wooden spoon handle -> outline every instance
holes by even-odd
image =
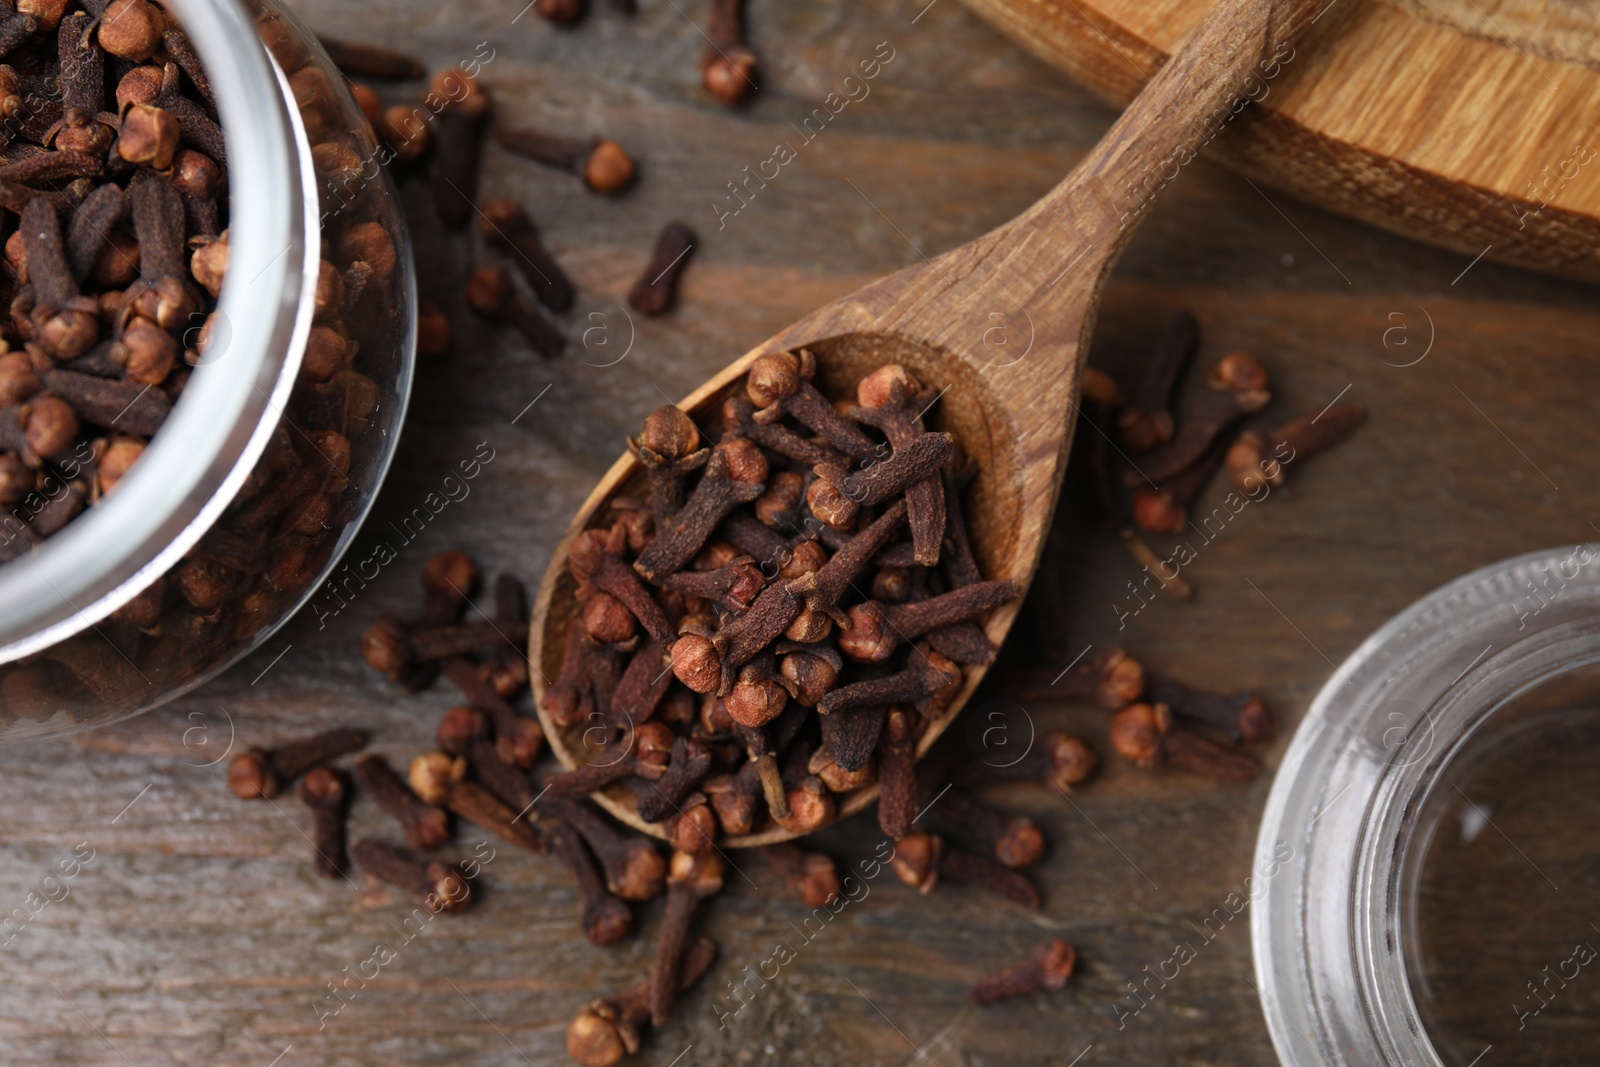
[[[1092,331],[1103,282],[1149,206],[1159,194],[1249,100],[1262,98],[1293,57],[1292,40],[1342,0],[1219,0],[1092,151],[1055,188],[1016,219],[935,263],[941,272],[958,280],[931,293],[936,318],[954,344],[984,330],[978,355],[1004,375],[998,385],[1022,407],[1042,413],[1028,418],[1044,426],[1043,413],[1069,408]],[[1014,358],[999,327],[985,330],[983,316],[1001,326],[1020,321],[1031,344]],[[1042,461],[1049,449],[1066,441],[1047,435],[1028,445],[1027,462]]]
[[[1252,100],[1266,97],[1274,80],[1294,58],[1293,40],[1340,0],[1219,0],[1097,145],[1060,185],[1017,220],[1019,225],[1043,226],[1063,237],[1090,224],[1099,233],[1116,232],[1106,263],[1113,262],[1145,211],[1165,186]]]

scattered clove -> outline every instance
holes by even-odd
[[[664,314],[675,304],[682,273],[686,269],[690,253],[696,244],[696,236],[685,224],[670,221],[663,229],[658,237],[650,259],[639,278],[629,290],[628,299],[630,305],[642,314],[653,316]]]
[[[348,778],[343,772],[321,765],[308,772],[299,786],[299,797],[313,813],[314,867],[324,877],[342,877],[349,862],[345,846],[345,822],[349,799]]]
[[[1251,493],[1263,483],[1273,487],[1282,487],[1286,478],[1284,466],[1288,463],[1323,452],[1344,440],[1365,421],[1365,409],[1356,405],[1334,405],[1313,416],[1306,416],[1262,434],[1246,430],[1226,453],[1226,461],[1231,481],[1240,492]]]
[[[231,791],[241,799],[272,798],[278,795],[284,785],[304,774],[312,768],[359,749],[366,743],[366,735],[363,731],[339,728],[330,730],[268,750],[252,748],[234,757],[228,767],[228,780]]]
[[[614,141],[599,137],[588,139],[564,137],[529,128],[508,129],[500,128],[492,132],[493,140],[509,150],[539,162],[576,173],[591,190],[604,193],[618,193],[633,181],[635,170],[634,162],[624,148]]]
[[[706,33],[707,45],[700,60],[701,82],[722,104],[737,104],[756,88],[757,58],[746,42],[743,22],[744,0],[710,0]]]
[[[379,880],[411,892],[420,899],[425,907],[434,912],[458,913],[470,905],[473,895],[470,882],[460,868],[437,862],[423,864],[380,842],[370,839],[361,839],[350,848],[351,855],[357,864]]]
[[[1261,767],[1252,755],[1219,744],[1173,724],[1170,710],[1163,704],[1135,703],[1124,708],[1113,717],[1110,734],[1113,747],[1128,761],[1141,768],[1150,768],[1161,762],[1169,762],[1209,777],[1227,780],[1246,780],[1257,776]]]
[[[1038,947],[1023,961],[974,985],[968,992],[969,999],[976,1005],[983,1006],[1006,998],[1043,990],[1056,990],[1063,988],[1072,975],[1076,964],[1076,950],[1062,939],[1055,939]]]

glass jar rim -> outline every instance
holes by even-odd
[[[1279,1060],[1286,1065],[1444,1064],[1422,1022],[1407,969],[1417,935],[1411,901],[1428,840],[1417,816],[1469,739],[1515,698],[1600,658],[1600,544],[1581,544],[1521,555],[1470,573],[1419,600],[1380,628],[1349,656],[1316,696],[1280,765],[1263,815],[1255,849],[1256,872],[1276,872],[1252,914],[1253,954],[1260,998]]]
[[[89,627],[165,574],[213,524],[237,492],[264,449],[287,401],[310,331],[319,255],[316,187],[308,141],[284,74],[261,43],[254,10],[240,0],[168,0],[208,71],[227,150],[230,212],[229,269],[214,312],[227,331],[219,356],[213,342],[205,365],[196,367],[173,411],[116,491],[27,555],[0,567],[0,664],[41,650]]]

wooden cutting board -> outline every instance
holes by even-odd
[[[1205,150],[1262,185],[1278,188],[1333,211],[1465,254],[1586,280],[1600,279],[1600,5],[1573,0],[1332,0],[1328,11],[1271,80],[1247,88],[1260,105],[1246,108]],[[1024,46],[1118,106],[1132,99],[1209,6],[1210,0],[965,0],[969,7]]]

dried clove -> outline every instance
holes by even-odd
[[[1044,691],[1064,699],[1092,702],[1107,710],[1116,711],[1140,697],[1145,687],[1145,672],[1142,663],[1119,648],[1110,648],[1088,659],[1078,662],[1057,676]]]
[[[313,843],[315,854],[314,866],[319,874],[330,878],[343,876],[348,865],[345,844],[345,822],[349,799],[348,778],[343,772],[320,765],[309,771],[300,783],[299,797],[313,813]]]
[[[1022,995],[1040,990],[1055,990],[1063,988],[1074,972],[1077,957],[1074,947],[1060,939],[1055,939],[1038,947],[1023,961],[972,986],[967,993],[973,1004],[982,1006],[1010,997]]]
[[[634,569],[647,580],[658,581],[682,568],[701,548],[717,524],[738,505],[752,501],[761,494],[768,472],[766,460],[753,445],[735,438],[725,440],[714,448],[699,482],[681,510],[662,520],[656,536],[634,562]]]
[[[901,881],[925,894],[930,892],[941,880],[970,885],[991,890],[1026,908],[1036,909],[1042,904],[1037,887],[1023,872],[1012,869],[987,856],[950,846],[937,835],[917,832],[898,839],[891,866]]]
[[[620,832],[584,801],[548,796],[539,801],[539,809],[566,823],[581,835],[604,870],[607,890],[623,901],[646,901],[660,894],[665,884],[667,869],[666,861],[648,839]]]
[[[1198,347],[1199,336],[1197,319],[1187,311],[1180,311],[1174,318],[1162,343],[1132,398],[1119,414],[1116,421],[1117,439],[1126,450],[1135,455],[1149,452],[1166,443],[1173,437],[1175,426],[1171,406],[1178,383]]]
[[[701,744],[679,737],[673,743],[671,757],[663,774],[649,785],[648,791],[640,798],[637,811],[640,818],[647,822],[659,822],[676,813],[677,805],[708,773],[712,764],[711,752]]]
[[[1196,689],[1174,681],[1155,681],[1149,687],[1149,702],[1167,706],[1174,714],[1207,723],[1224,731],[1235,741],[1258,743],[1270,740],[1276,735],[1276,721],[1271,711],[1259,697],[1252,693],[1219,694]]]
[[[442,807],[511,843],[535,852],[544,852],[547,848],[545,841],[529,824],[523,814],[515,811],[478,784],[464,780],[466,761],[442,752],[431,752],[416,757],[411,764],[409,779],[412,788],[424,802]]]
[[[711,852],[699,855],[679,851],[672,858],[666,898],[654,966],[650,978],[650,1010],[652,1024],[662,1026],[668,1021],[681,981],[688,930],[700,902],[719,892],[723,887],[725,863],[719,853]]]
[[[573,304],[575,292],[573,283],[543,244],[532,221],[520,204],[504,197],[485,201],[480,212],[480,231],[486,239],[514,255],[513,262],[522,273],[541,304],[557,313],[568,311]]]
[[[619,143],[598,136],[588,139],[564,137],[529,128],[510,129],[500,128],[492,132],[494,140],[509,150],[532,160],[576,173],[591,190],[604,193],[618,193],[633,181],[635,170],[634,161]]]
[[[1253,493],[1260,484],[1281,487],[1285,480],[1284,464],[1318,454],[1344,440],[1365,421],[1365,409],[1356,405],[1332,405],[1314,416],[1306,416],[1278,427],[1264,434],[1246,430],[1227,452],[1226,461],[1231,481],[1240,492]]]
[[[852,458],[860,458],[872,454],[877,446],[856,425],[839,413],[811,382],[815,369],[815,357],[804,348],[799,354],[784,352],[768,353],[755,360],[747,376],[746,392],[758,410],[754,416],[756,421],[772,424],[785,415],[792,416],[809,427],[837,450]]]
[[[641,275],[630,289],[628,295],[629,304],[640,313],[651,316],[662,315],[676,303],[679,284],[697,239],[693,231],[680,222],[669,222],[659,234],[650,258]]]
[[[1009,868],[1020,869],[1032,866],[1043,858],[1045,844],[1043,835],[1033,821],[1023,816],[1010,816],[994,809],[959,790],[949,789],[940,794],[932,809],[941,820],[969,834],[999,862]]]
[[[1271,399],[1266,371],[1254,357],[1237,351],[1218,362],[1208,377],[1206,389],[1186,411],[1173,438],[1143,458],[1135,470],[1127,472],[1124,479],[1130,486],[1167,481],[1202,459],[1212,446],[1246,415],[1261,410]]]
[[[977,618],[1017,597],[1016,583],[1002,579],[981,582],[914,603],[886,605],[868,601],[850,608],[840,634],[839,647],[846,657],[863,662],[881,662],[887,660],[901,642],[911,640],[937,628]]]
[[[577,882],[583,903],[581,924],[586,938],[591,944],[602,947],[615,944],[631,932],[633,925],[633,915],[629,906],[609,892],[587,848],[575,830],[561,820],[555,820],[548,830],[551,845],[555,853]]]
[[[359,730],[338,728],[287,743],[270,750],[252,748],[234,757],[227,771],[230,790],[241,799],[271,798],[277,796],[284,785],[315,767],[364,747],[367,735]]]
[[[401,824],[409,845],[417,850],[430,851],[443,845],[450,837],[448,816],[443,809],[425,803],[411,791],[409,787],[381,755],[369,755],[355,764],[356,779],[362,790],[372,797],[379,807]]]
[[[706,36],[708,42],[700,61],[701,82],[719,101],[730,105],[738,103],[756,88],[757,57],[746,42],[743,21],[744,0],[710,0]]]
[[[1112,743],[1120,755],[1138,767],[1149,768],[1164,760],[1209,777],[1227,780],[1247,780],[1259,774],[1260,765],[1253,756],[1221,745],[1173,724],[1170,710],[1163,704],[1134,703],[1124,708],[1113,717],[1110,734]]]
[[[350,848],[351,856],[359,866],[380,880],[412,893],[421,899],[425,907],[434,912],[458,913],[470,905],[473,895],[470,882],[460,868],[437,862],[423,864],[380,842],[370,839],[361,839]]]
[[[319,35],[318,40],[329,59],[342,73],[353,78],[366,78],[379,81],[404,81],[419,80],[426,76],[426,68],[421,61],[408,54],[365,42],[353,42]]]
[[[876,752],[880,787],[878,807],[879,826],[886,835],[897,841],[909,834],[920,810],[915,779],[915,755],[918,727],[913,713],[901,707],[891,707],[886,714]]]
[[[473,76],[458,67],[437,74],[431,85],[432,93],[446,102],[435,118],[434,137],[437,147],[433,181],[433,196],[436,212],[449,228],[459,229],[465,226],[472,214],[477,194],[481,133],[492,108],[490,98]]]
[[[908,449],[925,434],[921,415],[927,406],[920,385],[899,365],[887,365],[863,379],[857,389],[857,406],[852,413],[856,419],[883,430],[894,450]],[[923,566],[938,564],[947,525],[946,499],[950,494],[943,479],[926,478],[906,489],[906,500],[915,562]],[[963,576],[975,581],[977,575]]]
[[[509,275],[503,267],[485,266],[477,269],[470,275],[466,285],[465,294],[468,305],[475,313],[488,320],[507,323],[518,329],[537,352],[549,358],[559,355],[565,346],[565,339],[537,308],[525,301],[512,285]]]
[[[596,1000],[583,1009],[569,1026],[567,1034],[567,1052],[580,1067],[608,1067],[639,1050],[642,1030],[650,1023],[650,997],[651,979],[646,977],[611,1000]],[[716,961],[716,944],[707,938],[700,938],[685,950],[679,972],[679,990],[686,990],[693,986]]]

